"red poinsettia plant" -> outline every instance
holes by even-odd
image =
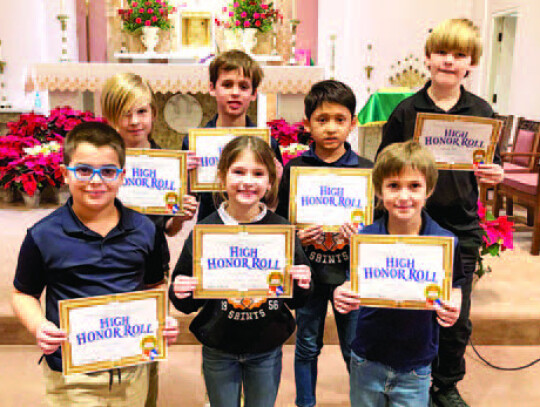
[[[292,159],[300,155],[309,148],[308,146],[311,142],[309,133],[306,133],[303,123],[301,122],[290,124],[283,119],[278,119],[267,122],[267,124],[271,131],[271,136],[277,140],[282,152],[283,163],[285,164]]]
[[[21,115],[19,121],[8,123],[8,134],[0,139],[0,187],[7,189],[11,188],[23,191],[30,196],[34,195],[37,190],[43,190],[48,184],[58,188],[64,183],[60,168],[62,161],[62,153],[61,149],[66,134],[79,123],[90,121],[104,121],[100,118],[96,118],[92,112],[83,112],[66,107],[52,109],[49,116],[40,115],[32,113]]]
[[[476,273],[480,278],[487,272],[492,272],[491,266],[482,264],[484,255],[499,256],[501,252],[507,249],[513,249],[513,241],[514,223],[505,216],[500,216],[496,219],[493,214],[487,210],[479,200],[478,205],[478,212],[480,219],[480,225],[483,232],[482,240]]]

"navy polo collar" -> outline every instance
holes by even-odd
[[[350,143],[346,142],[345,141],[344,146],[346,150],[344,154],[336,161],[332,163],[327,163],[318,157],[315,151],[315,143],[311,143],[308,150],[303,155],[305,159],[309,160],[313,160],[317,163],[321,164],[334,166],[339,167],[354,167],[358,166],[359,162],[358,157],[352,150]]]
[[[419,97],[414,98],[414,105],[417,110],[423,112],[445,113],[449,113],[456,114],[463,110],[471,108],[473,105],[473,101],[471,97],[469,92],[466,91],[463,85],[460,85],[460,97],[456,105],[451,108],[448,112],[446,112],[439,108],[433,101],[428,94],[427,90],[431,85],[431,79],[425,85],[419,92]]]
[[[422,223],[419,235],[420,236],[437,234],[436,224],[426,211],[423,209],[421,214],[422,218]],[[388,214],[385,209],[383,217],[379,218],[375,223],[378,223],[378,232],[381,234],[389,234],[387,229],[388,219]]]
[[[75,214],[72,208],[73,203],[73,199],[71,196],[63,207],[62,226],[66,234],[74,235],[79,234],[88,234],[95,235],[95,233],[86,227]],[[115,206],[120,210],[120,218],[119,222],[113,230],[109,234],[109,235],[115,231],[114,236],[119,232],[129,231],[135,229],[135,226],[133,220],[133,213],[125,208],[121,202],[115,197]]]
[[[218,114],[216,114],[205,126],[205,128],[216,128],[217,126]],[[254,122],[252,122],[250,118],[246,114],[246,122],[245,127],[251,128],[255,128],[256,126]]]

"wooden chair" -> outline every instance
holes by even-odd
[[[499,216],[499,211],[502,205],[502,199],[506,196],[507,204],[507,215],[512,215],[512,204],[515,200],[519,204],[527,207],[527,224],[533,227],[533,235],[531,251],[531,255],[539,255],[540,251],[540,166],[537,165],[534,172],[525,171],[520,173],[519,172],[507,173],[503,182],[497,185],[494,189],[494,197],[493,212],[495,217]],[[540,157],[540,153],[535,153],[531,156],[537,163]]]
[[[499,140],[499,150],[502,154],[502,152],[507,152],[510,139],[514,123],[514,115],[503,115],[495,114],[494,118],[502,121],[503,123]],[[493,190],[485,185],[479,184],[479,198],[481,202],[485,205],[490,203],[488,196],[488,189]]]
[[[501,149],[501,156],[505,173],[517,172],[520,173],[524,170],[531,172],[535,172],[536,167],[538,164],[538,158],[533,154],[540,152],[540,122],[529,120],[519,117],[512,148],[510,152],[505,152]]]

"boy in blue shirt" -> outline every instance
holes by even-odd
[[[63,376],[60,347],[68,335],[58,328],[59,322],[58,301],[70,299],[136,291],[159,286],[164,279],[162,232],[157,234],[155,225],[145,216],[123,206],[115,197],[124,179],[125,145],[119,134],[107,124],[91,122],[76,126],[67,136],[64,145],[64,165],[62,169],[72,197],[62,206],[30,228],[21,246],[14,282],[12,301],[15,313],[24,325],[36,338],[37,344],[44,353],[43,369],[46,382],[46,399],[50,406],[144,406],[148,389],[148,365],[139,365],[95,373],[78,375],[76,380]],[[168,316],[163,335],[171,342],[176,338],[178,331],[176,320]],[[40,296],[46,287],[45,316],[41,311]]]
[[[350,385],[351,406],[356,407],[428,407],[431,365],[437,354],[439,326],[448,327],[455,323],[460,314],[461,290],[457,288],[464,280],[457,244],[457,240],[452,233],[440,227],[423,209],[437,182],[437,171],[432,154],[417,143],[410,141],[391,145],[383,150],[376,161],[373,173],[374,190],[385,210],[385,215],[363,229],[360,233],[421,236],[449,236],[454,237],[453,288],[450,301],[434,305],[435,312],[427,310],[410,310],[362,307],[359,312],[355,338],[352,342]],[[360,307],[361,303],[357,294],[352,292],[348,283],[336,288],[334,295],[334,303],[338,312],[345,314]],[[349,237],[356,232],[350,225],[345,225],[345,234]]]
[[[323,346],[324,327],[328,303],[333,301],[332,295],[335,288],[349,278],[349,242],[340,233],[324,232],[321,225],[314,225],[298,231],[298,236],[311,263],[314,286],[314,291],[303,307],[297,310],[297,336],[295,358],[296,405],[300,407],[314,407],[316,402],[317,360]],[[302,155],[290,161],[284,168],[276,213],[288,219],[291,166],[301,166],[339,168],[372,168],[372,162],[357,155],[346,140],[349,134],[356,125],[356,99],[351,89],[341,81],[327,80],[314,84],[304,101],[305,107],[304,125],[313,140],[309,150]],[[355,313],[344,315],[334,312],[342,354],[348,368],[350,360],[350,343],[354,335]]]
[[[472,330],[472,325],[469,319],[473,275],[476,267],[482,236],[478,213],[478,184],[495,185],[503,180],[504,174],[497,148],[493,164],[479,164],[475,171],[462,171],[440,170],[439,179],[432,195],[426,203],[426,210],[438,224],[456,235],[460,242],[460,253],[466,278],[462,288],[462,312],[456,324],[450,328],[441,328],[439,354],[433,365],[433,403],[438,407],[468,407],[455,386],[465,376],[465,362],[464,355]],[[482,52],[482,44],[478,30],[469,19],[450,19],[442,22],[433,29],[425,44],[426,64],[430,72],[431,80],[418,92],[400,103],[391,115],[383,129],[383,136],[378,151],[393,143],[406,141],[413,137],[417,114],[421,112],[484,117],[493,117],[493,110],[486,101],[466,90],[462,84],[463,80],[478,63]]]

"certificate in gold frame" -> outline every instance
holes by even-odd
[[[181,181],[179,187],[167,192],[163,194],[163,205],[159,206],[146,206],[134,204],[126,194],[126,191],[122,192],[122,186],[119,191],[119,199],[127,206],[141,213],[148,214],[179,216],[183,215],[183,197],[187,192],[187,152],[176,150],[150,149],[126,149],[126,157],[145,157],[168,158],[174,158],[179,160],[179,170],[178,179]],[[126,176],[124,181],[124,185],[128,184],[130,166],[126,163]]]
[[[318,180],[322,180],[324,176],[341,177],[361,177],[366,179],[366,205],[362,206],[363,209],[351,209],[345,218],[344,216],[342,223],[328,224],[322,224],[324,232],[337,232],[342,224],[346,222],[367,225],[372,223],[373,215],[373,210],[374,194],[372,179],[372,169],[347,168],[309,167],[291,167],[290,184],[289,213],[290,222],[300,228],[304,228],[317,223],[314,218],[314,223],[300,222],[299,220],[297,202],[297,196],[299,184],[298,178],[305,175],[312,176],[317,176]],[[328,212],[317,217],[318,221],[328,217]],[[323,208],[331,208],[331,206],[323,206]]]
[[[197,143],[199,139],[210,137],[220,137],[221,140],[228,140],[217,147],[222,147],[231,139],[238,136],[254,136],[263,138],[270,146],[271,139],[270,128],[198,128],[189,130],[189,144],[190,150],[195,152],[201,159],[201,166],[212,167],[216,166],[219,159],[219,152],[214,148],[209,149]],[[193,192],[201,192],[222,191],[220,183],[214,178],[213,182],[199,182],[199,167],[196,168],[190,171],[190,190]],[[209,150],[211,151],[208,155],[199,154],[203,150],[205,151]]]
[[[125,303],[148,299],[156,299],[156,318],[158,322],[158,328],[156,337],[152,335],[141,338],[141,348],[140,353],[127,357],[105,361],[98,361],[91,363],[75,365],[72,358],[73,347],[70,341],[63,343],[61,349],[62,354],[63,374],[68,375],[78,373],[85,373],[139,364],[148,362],[152,360],[162,360],[167,358],[167,346],[162,331],[166,321],[166,312],[167,298],[165,290],[152,290],[74,299],[59,301],[59,310],[60,328],[66,332],[70,337],[70,324],[71,311],[87,307],[91,307],[110,304]],[[147,342],[152,342],[152,357],[149,356],[149,349],[144,348]]]
[[[251,297],[274,298],[292,298],[293,288],[290,273],[290,268],[294,263],[295,229],[293,225],[199,225],[194,226],[193,235],[193,275],[199,280],[193,294],[193,298],[240,298]],[[284,236],[285,246],[284,251],[285,255],[284,264],[275,274],[279,274],[279,284],[275,284],[270,280],[274,272],[268,270],[268,288],[262,289],[204,289],[203,284],[204,274],[202,264],[202,259],[205,254],[203,244],[204,236],[215,235],[230,236],[226,244],[234,244],[240,240],[243,244],[252,237],[255,241],[257,236],[266,235]]]
[[[449,300],[452,284],[454,242],[452,237],[426,236],[376,235],[358,234],[352,237],[351,242],[351,258],[350,263],[352,291],[359,293],[361,283],[361,279],[359,275],[359,268],[362,263],[359,252],[359,248],[362,244],[393,245],[401,245],[400,251],[403,251],[407,245],[424,246],[441,246],[443,255],[441,268],[444,272],[444,276],[441,285],[433,284],[427,284],[424,288],[424,294],[427,299],[434,300],[438,299]],[[361,298],[361,306],[367,306],[393,308],[420,309],[429,309],[426,300],[421,301],[415,300],[397,300],[381,298]]]
[[[418,113],[415,128],[413,139],[431,150],[434,154],[439,169],[455,170],[474,170],[476,164],[481,163],[487,164],[492,163],[502,127],[502,121],[490,118],[428,113]],[[450,153],[458,156],[457,163],[453,158],[449,160],[442,157]],[[476,134],[472,137],[468,137],[471,131]],[[438,131],[436,137],[433,131]]]

